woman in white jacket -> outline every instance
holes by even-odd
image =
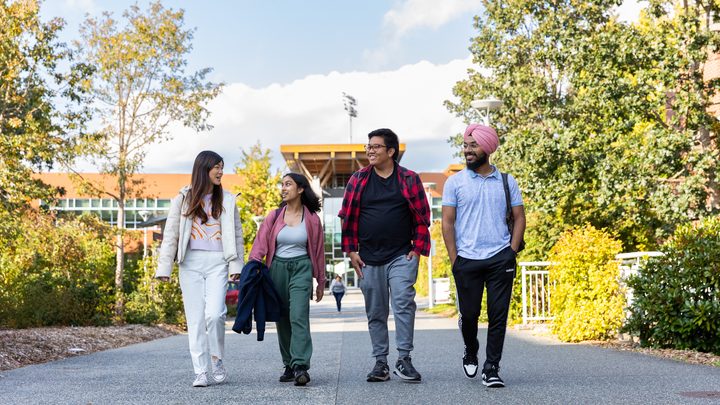
[[[223,382],[228,374],[223,364],[226,309],[225,300],[229,275],[237,281],[244,263],[244,247],[241,222],[233,194],[223,191],[221,184],[224,165],[223,158],[213,151],[203,151],[195,159],[191,179],[191,186],[183,188],[172,201],[161,245],[156,276],[159,280],[168,281],[175,261],[180,265],[179,278],[187,324],[190,351],[195,374],[194,387],[207,387],[211,381]]]

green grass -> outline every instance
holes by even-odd
[[[447,317],[455,317],[457,314],[457,307],[453,304],[438,304],[432,308],[428,308],[424,309],[425,312],[433,314],[436,314]]]

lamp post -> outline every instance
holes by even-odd
[[[476,99],[470,102],[472,107],[476,109],[480,112],[484,112],[483,117],[484,124],[489,127],[490,123],[490,112],[498,110],[502,105],[503,101],[494,97],[493,95],[488,98],[484,99]]]
[[[357,117],[358,113],[356,108],[357,102],[355,98],[347,93],[343,92],[343,96],[344,108],[347,112],[349,117],[349,142],[352,143],[352,118]]]

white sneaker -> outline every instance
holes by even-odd
[[[193,383],[193,387],[206,387],[209,385],[208,382],[207,374],[206,372],[202,372],[202,373],[197,374],[195,379]]]
[[[221,359],[216,360],[212,361],[212,376],[215,381],[219,383],[224,382],[227,376],[227,372],[225,368]]]

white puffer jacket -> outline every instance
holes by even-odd
[[[187,196],[191,186],[185,186],[171,202],[159,255],[156,277],[170,277],[172,270],[173,262],[182,263],[188,247],[192,228],[192,219],[182,214],[188,207]],[[223,256],[229,267],[229,274],[240,274],[244,264],[244,245],[241,222],[234,195],[223,190],[223,209],[220,218],[222,236]]]

